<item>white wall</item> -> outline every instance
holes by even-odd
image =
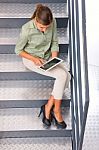
[[[88,64],[99,66],[99,0],[86,0],[86,23],[87,27],[86,25],[87,35],[87,39],[88,55]]]

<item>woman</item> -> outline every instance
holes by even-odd
[[[36,9],[30,21],[23,25],[22,28],[19,39],[18,40],[15,49],[16,54],[22,57],[23,63],[27,68],[33,71],[46,76],[54,77],[56,80],[55,79],[53,90],[50,97],[46,105],[41,106],[41,110],[39,116],[43,111],[43,117],[42,121],[47,127],[51,126],[51,119],[54,119],[57,128],[66,128],[66,126],[67,126],[62,117],[61,110],[61,105],[63,93],[65,88],[67,87],[71,77],[70,76],[70,75],[64,66],[64,64],[61,64],[46,72],[43,71],[39,69],[38,65],[43,65],[43,64],[45,61],[51,59],[49,58],[57,57],[59,52],[59,48],[58,44],[57,35],[56,21],[53,17],[51,10],[46,6],[40,4],[38,5],[37,5]]]

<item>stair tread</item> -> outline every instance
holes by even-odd
[[[32,72],[24,66],[22,62],[22,58],[18,56],[15,54],[0,54],[0,72]],[[68,69],[69,71],[69,66],[68,61],[67,54],[60,54],[60,58],[64,59],[66,62],[66,66]]]
[[[23,150],[41,150],[39,149],[44,150],[57,150],[55,149],[60,150],[72,150],[72,147],[71,138],[65,137],[61,138],[63,137],[50,137],[52,138],[45,137],[47,138],[43,137],[45,138],[41,137],[43,138],[39,137],[41,138],[10,138],[0,139],[0,144],[2,148],[2,150],[20,150],[18,149]]]
[[[13,3],[0,3],[0,18],[30,18],[32,15],[35,9],[36,4],[30,3],[32,4],[28,4],[16,3],[17,4]],[[47,5],[50,9],[51,7],[52,13],[53,11],[53,16],[57,18],[60,17],[62,18],[63,16],[63,18],[68,16],[68,13],[66,7],[67,9],[67,4],[65,3],[44,3],[44,5]]]
[[[13,108],[15,109],[11,108],[13,109],[0,109],[0,131],[17,131],[34,130],[45,130],[45,128],[44,128],[41,120],[42,118],[42,117],[41,115],[39,119],[38,116],[40,109],[38,108]],[[64,120],[67,124],[67,129],[71,129],[71,118],[70,109],[68,108],[62,107],[62,115],[64,119]],[[47,130],[56,130],[56,127],[52,124],[51,128]]]
[[[8,28],[0,28],[0,44],[16,44],[17,40],[19,36],[20,32],[21,29],[17,28],[10,28],[12,29]],[[58,28],[58,30],[57,31],[59,44],[68,44],[69,42],[69,32],[68,28]]]
[[[29,1],[25,0],[0,0],[0,3],[23,3],[27,4],[32,3],[37,3],[38,1],[36,0],[27,0]],[[47,0],[48,3],[54,3],[52,2],[57,3],[57,1],[58,0]],[[61,0],[59,1],[58,2],[59,3],[67,3],[67,0]],[[39,0],[39,2],[40,3],[46,3],[46,0]]]
[[[31,80],[27,81],[23,80],[25,81],[0,81],[0,101],[9,100],[28,100],[26,101],[31,100],[31,101],[34,100],[45,100],[49,98],[53,87],[54,81],[52,80]],[[63,100],[64,99],[70,99],[70,89],[66,89],[64,92]]]

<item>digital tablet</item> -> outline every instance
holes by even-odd
[[[63,62],[63,60],[57,57],[55,57],[51,59],[50,60],[43,64],[44,65],[39,67],[39,68],[45,71],[47,71],[53,68],[59,64]]]

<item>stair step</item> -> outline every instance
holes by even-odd
[[[0,54],[0,75],[1,73],[0,78],[0,80],[23,80],[27,79],[25,80],[40,79],[38,80],[42,79],[44,80],[49,79],[53,79],[53,78],[42,75],[39,74],[31,71],[24,66],[22,62],[22,58],[14,54]],[[61,55],[60,54],[60,58],[64,59],[66,62],[66,66],[69,67],[68,62],[68,60],[67,55],[63,55],[65,54]]]
[[[0,108],[24,108],[28,107],[29,108],[33,107],[34,109],[35,107],[37,108],[46,103],[49,98],[51,94],[54,82],[51,80],[31,80],[27,81],[23,80],[25,81],[0,81]],[[64,92],[62,103],[62,106],[69,107],[70,105],[70,100],[71,96],[70,95],[70,89],[66,89]]]
[[[17,4],[13,3],[1,3],[0,6],[0,12],[1,10],[0,17],[0,27],[3,28],[19,28],[25,23],[30,20],[31,17],[35,9],[35,4],[25,4],[15,3]],[[53,11],[53,15],[56,19],[58,28],[59,27],[65,27],[67,26],[68,18],[67,4],[65,3],[47,3],[44,5],[47,5],[50,9],[51,7],[52,13]]]
[[[3,45],[3,44],[6,45],[15,45],[18,39],[21,29],[15,28],[17,29],[13,28],[11,29],[9,28],[0,28],[0,44]],[[58,36],[58,40],[59,44],[69,44],[69,29],[67,28],[58,28],[57,32]]]
[[[22,60],[23,59],[15,54],[0,54],[0,72],[16,72],[14,73],[19,72],[32,72],[24,66]],[[68,64],[68,56],[65,54],[60,54],[60,58],[62,58],[66,63],[67,67],[69,67]]]
[[[6,54],[4,53],[8,54],[15,53],[15,51],[14,51],[17,40],[19,36],[20,32],[21,29],[15,28],[17,29],[13,28],[11,29],[9,28],[0,28],[0,54]],[[67,55],[68,51],[69,37],[69,30],[68,28],[64,29],[66,28],[58,28],[57,32],[58,34],[58,39],[60,51],[60,53],[66,53]]]
[[[0,146],[2,150],[72,150],[72,147],[71,138],[67,137],[50,137],[42,138],[44,137],[40,138],[42,137],[38,138],[10,138],[0,139]]]
[[[17,4],[13,3],[1,3],[0,6],[0,12],[1,12],[0,14],[0,18],[30,18],[32,15],[36,7],[36,4],[25,4],[15,3]],[[47,7],[51,8],[53,15],[54,16],[57,18],[61,18],[59,17],[63,18],[69,15],[68,14],[66,7],[67,9],[67,4],[65,3],[44,3],[44,5],[49,6]]]
[[[0,54],[15,54],[15,50],[14,52],[15,48],[15,44],[10,43],[12,44],[7,44],[6,45],[6,41],[8,43],[9,39],[8,41],[4,39],[3,41],[2,39],[2,43],[0,38],[0,40],[0,44],[1,42],[0,47]],[[63,53],[68,54],[68,45],[70,44],[59,44],[60,53]]]
[[[38,3],[38,0],[27,0],[29,1],[25,0],[0,0],[0,3]],[[48,3],[66,3],[68,1],[66,0],[47,0]],[[46,3],[46,0],[39,0],[39,3]]]
[[[4,138],[15,137],[19,138],[22,137],[22,138],[27,137],[70,137],[71,135],[71,118],[70,109],[65,107],[62,107],[62,115],[64,119],[67,124],[67,128],[63,130],[57,130],[55,126],[54,127],[53,123],[49,129],[45,129],[43,125],[41,120],[42,116],[39,119],[38,116],[40,109],[36,108],[20,108],[4,109],[0,109],[0,138]]]

